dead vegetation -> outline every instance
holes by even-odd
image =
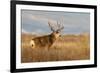
[[[76,60],[85,60],[90,58],[90,41],[89,34],[85,34],[73,35],[61,35],[63,36],[56,40],[56,41],[49,50],[47,50],[43,48],[41,48],[41,47],[37,49],[38,48],[32,49],[29,44],[30,40],[34,37],[33,36],[35,37],[35,35],[23,34],[22,34],[21,49],[21,61],[22,63],[31,62],[40,62],[55,61],[61,61]]]

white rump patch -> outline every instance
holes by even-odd
[[[30,42],[30,45],[33,49],[35,47],[35,43],[32,39]]]

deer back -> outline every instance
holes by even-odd
[[[34,42],[36,47],[48,47],[48,49],[51,45],[52,47],[53,42],[54,44],[55,38],[51,35],[47,35],[45,36],[37,37],[32,39]]]

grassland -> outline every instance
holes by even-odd
[[[77,60],[83,60],[90,59],[90,48],[89,44],[90,46],[90,41],[89,34],[85,34],[73,35],[64,35],[57,40],[52,46],[49,50],[45,50],[45,49],[40,47],[39,49],[32,49],[29,44],[30,40],[34,37],[36,37],[35,35],[23,34],[22,35],[21,50],[21,61],[22,63],[31,62],[40,62],[55,61],[62,61]]]

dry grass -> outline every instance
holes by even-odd
[[[36,47],[36,49],[32,49],[29,44],[29,42],[32,38],[33,37],[32,35],[22,34],[22,44],[21,48],[22,46],[21,51],[21,61],[22,63],[31,62],[37,62],[52,61],[63,61],[67,60],[65,61],[70,60],[85,60],[90,58],[90,44],[89,40],[90,42],[89,34],[73,35],[64,35],[55,42],[49,50],[47,50],[43,48],[41,48],[41,47],[37,49]]]

